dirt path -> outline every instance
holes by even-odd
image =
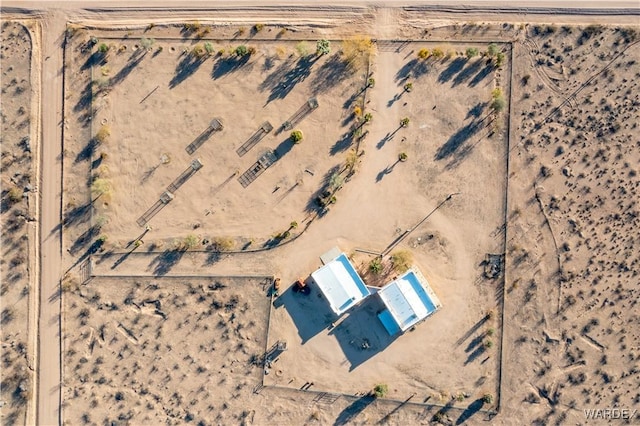
[[[42,107],[42,148],[40,234],[41,241],[40,290],[40,311],[38,341],[38,391],[37,424],[52,425],[61,423],[60,401],[61,365],[61,303],[60,292],[61,270],[61,230],[57,227],[61,224],[62,135],[61,131],[62,109],[63,52],[61,45],[65,22],[64,16],[59,12],[54,12],[43,19],[42,62],[42,92],[41,97]]]

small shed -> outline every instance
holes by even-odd
[[[398,278],[382,287],[378,293],[386,309],[379,313],[378,317],[389,334],[393,335],[404,332],[434,313],[442,306],[426,279],[418,269],[412,268]]]
[[[310,275],[319,288],[325,297],[334,313],[339,316],[357,304],[365,298],[370,295],[370,292],[345,254],[343,252]]]

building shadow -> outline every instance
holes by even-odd
[[[377,317],[377,314],[385,308],[380,298],[375,296],[367,298],[349,312],[347,317],[328,333],[336,338],[350,364],[349,370],[352,371],[389,346],[393,341],[397,339],[398,335],[390,336],[382,324]]]
[[[274,307],[277,309],[284,307],[296,326],[299,335],[303,344],[330,326],[337,318],[322,295],[319,289],[311,280],[307,280],[307,285],[311,291],[307,294],[294,291],[294,286],[292,285],[274,300]]]
[[[351,424],[357,416],[361,413],[370,405],[375,401],[375,397],[370,395],[366,395],[359,398],[354,401],[349,405],[339,414],[334,423],[334,426],[341,426]]]

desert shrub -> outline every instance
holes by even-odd
[[[206,52],[208,55],[212,55],[214,51],[214,49],[213,44],[209,42],[205,42],[204,44],[204,48]]]
[[[191,51],[191,55],[196,58],[202,58],[205,54],[205,48],[200,44],[196,44]]]
[[[357,36],[343,41],[342,44],[342,53],[344,61],[354,70],[358,70],[362,68],[367,64],[369,56],[373,51],[374,46],[371,39],[369,37]]]
[[[482,400],[483,403],[489,404],[493,403],[493,401],[494,399],[492,394],[488,394],[483,395]]]
[[[322,39],[317,41],[316,49],[316,53],[319,55],[324,55],[329,54],[331,49],[330,46],[330,41],[326,39]]]
[[[264,24],[262,23],[256,23],[253,27],[254,32],[258,33],[259,32],[264,28]]]
[[[249,54],[250,54],[249,49],[244,45],[241,45],[237,46],[234,52],[236,56],[241,57],[243,57]]]
[[[411,265],[413,261],[413,257],[411,252],[406,250],[401,250],[394,252],[391,256],[391,260],[394,271],[399,273],[403,273],[407,271]],[[407,159],[407,154],[403,152],[399,155],[399,160],[404,161],[402,158]]]
[[[199,241],[198,237],[197,236],[193,234],[189,234],[180,242],[179,247],[179,248],[183,250],[187,250],[192,249],[196,247]]]
[[[329,180],[328,185],[330,192],[334,192],[341,188],[344,182],[344,178],[339,174],[341,173],[334,173],[330,176]]]
[[[434,48],[432,52],[432,56],[439,59],[440,58],[444,57],[444,52],[442,49],[437,47],[438,48]]]
[[[111,183],[108,179],[104,178],[98,178],[93,181],[91,187],[91,191],[94,195],[98,196],[103,195],[110,195],[112,188]]]
[[[383,266],[380,258],[376,257],[376,258],[372,259],[369,264],[369,271],[374,274],[378,274],[383,271]]]
[[[143,47],[144,48],[148,50],[152,47],[155,42],[156,41],[152,38],[142,37],[141,40],[141,44]]]
[[[370,77],[367,81],[367,87],[372,88],[375,86],[375,79],[372,77]]]
[[[504,53],[500,52],[499,51],[496,55],[496,59],[495,63],[496,67],[500,67],[504,63],[505,57]]]
[[[430,52],[429,50],[425,48],[421,48],[418,52],[417,55],[419,59],[426,59],[430,56]]]
[[[300,42],[296,44],[295,48],[297,52],[300,57],[305,57],[309,55],[310,53],[310,49],[308,43],[304,41],[300,41]]]
[[[201,23],[200,25],[199,21],[195,21],[191,23],[185,23],[184,26],[183,25],[185,31],[189,32],[193,32],[199,30],[201,27]]]
[[[383,398],[388,392],[388,386],[385,384],[378,384],[374,386],[373,391],[373,395],[377,398]]]
[[[301,130],[293,130],[290,135],[291,140],[295,143],[297,143],[301,142],[303,138],[303,134]]]
[[[488,337],[489,336],[493,336],[495,333],[495,329],[493,328],[489,328],[486,333]],[[515,283],[514,284],[515,286]]]
[[[408,158],[408,157],[407,153],[403,152],[400,152],[398,156],[398,160],[402,162],[406,161]]]
[[[489,349],[493,347],[493,341],[489,340],[487,340],[484,345],[485,347]]]
[[[470,59],[478,55],[479,53],[478,49],[470,47],[471,48],[467,48],[465,53],[467,57],[468,58]]]
[[[410,121],[411,120],[407,117],[406,117],[402,119],[401,118],[400,125],[402,127],[407,127],[409,125]]]
[[[363,118],[364,118],[364,122],[368,122],[367,123],[371,121],[372,119],[372,114],[370,113],[366,113]]]
[[[95,140],[100,143],[102,143],[106,142],[111,133],[110,132],[110,127],[106,125],[103,125],[96,134],[95,136]]]
[[[355,105],[353,109],[353,114],[357,117],[361,116],[362,114],[362,109],[359,105]]]
[[[491,104],[491,108],[496,112],[500,112],[505,109],[506,103],[506,102],[502,96],[493,99]]]
[[[21,201],[23,193],[17,186],[13,186],[9,189],[8,194],[8,198],[10,202],[15,203]]]
[[[252,46],[251,46],[249,47],[248,48],[248,55],[254,55],[256,52],[256,48]]]
[[[357,152],[353,149],[347,153],[347,154],[345,162],[345,167],[351,170],[353,170],[354,169],[356,165],[358,160],[358,156]]]
[[[215,251],[223,252],[224,251],[229,251],[233,249],[234,245],[234,240],[228,237],[217,237],[215,238],[214,238],[212,243]]]

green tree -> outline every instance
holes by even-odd
[[[494,399],[492,394],[486,393],[488,394],[483,395],[482,400],[482,402],[488,404],[492,404]]]
[[[501,94],[500,96],[493,99],[491,103],[491,107],[495,112],[499,112],[503,111],[506,105],[506,102],[502,96]]]
[[[369,271],[374,274],[378,274],[382,272],[383,268],[383,266],[380,257],[375,257],[377,258],[372,259],[369,264]]]
[[[430,52],[428,49],[424,48],[423,48],[419,50],[417,54],[418,58],[422,59],[426,59],[430,56]]]
[[[489,57],[493,57],[496,56],[499,50],[498,46],[494,43],[490,43],[492,44],[489,44],[487,49],[487,53]]]
[[[105,54],[109,51],[109,46],[106,44],[105,43],[101,43],[98,48],[98,51],[102,54],[104,55]]]
[[[264,24],[262,23],[256,23],[253,27],[254,32],[258,33],[259,32],[264,28]]]
[[[403,162],[407,161],[408,157],[407,153],[403,152],[401,152],[400,154],[399,152],[398,159],[399,161]]]
[[[290,137],[293,142],[296,143],[296,144],[301,142],[303,138],[303,134],[301,130],[296,130],[298,129],[291,131]]]
[[[471,59],[479,54],[479,52],[477,48],[469,47],[471,48],[467,48],[465,53],[466,53],[467,58]]]
[[[405,92],[411,92],[413,88],[413,84],[410,82],[409,82],[405,84],[403,88]]]
[[[240,45],[236,47],[235,51],[235,55],[239,57],[243,57],[249,54],[249,49],[244,45]]]
[[[8,194],[9,202],[16,203],[22,200],[23,193],[17,186],[13,186],[9,189]]]
[[[400,121],[400,126],[403,127],[407,127],[409,124],[410,120],[407,116]]]
[[[364,122],[368,123],[369,122],[372,120],[372,114],[370,113],[366,113],[363,118],[364,118]]]
[[[372,77],[370,77],[367,81],[367,87],[372,88],[375,86],[375,79]]]
[[[316,54],[319,55],[325,55],[329,54],[331,49],[330,45],[330,41],[326,39],[322,39],[317,41],[316,50]]]
[[[388,392],[388,386],[385,384],[377,384],[376,386],[375,384],[373,391],[373,395],[377,398],[383,398]]]
[[[209,56],[213,54],[214,52],[214,47],[212,43],[210,42],[205,42],[204,44],[204,48],[206,52]]]
[[[500,67],[504,63],[505,57],[504,53],[500,52],[499,51],[496,55],[496,59],[495,63],[496,67]]]

